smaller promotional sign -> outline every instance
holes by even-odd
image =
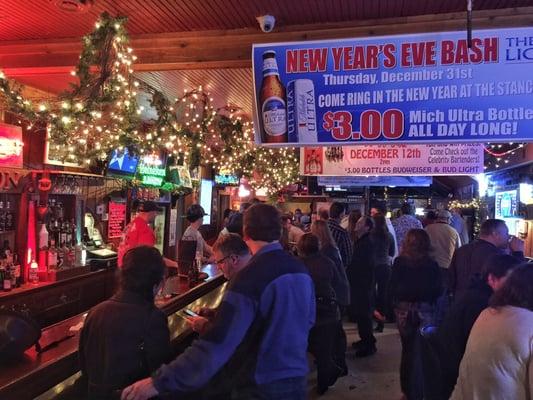
[[[120,238],[121,237],[125,227],[126,217],[126,204],[110,201],[108,208],[109,212],[108,223],[108,239]]]
[[[23,168],[23,149],[22,132],[21,127],[17,126],[0,123],[0,166],[6,167]]]
[[[403,145],[391,145],[353,146],[325,147],[308,147],[300,149],[300,175],[317,176],[365,176],[369,175],[392,176],[408,176],[421,175],[425,176],[440,175],[474,175],[484,172],[483,144],[467,144]]]

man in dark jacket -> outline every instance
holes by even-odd
[[[473,278],[480,278],[484,264],[489,259],[497,255],[510,253],[521,261],[523,261],[524,242],[515,237],[510,238],[508,228],[503,220],[493,219],[488,219],[481,224],[479,238],[468,244],[456,250],[452,259],[449,270],[449,289],[454,298],[459,298],[469,287]]]
[[[317,365],[317,394],[323,394],[334,383],[343,370],[334,363],[334,344],[337,325],[340,320],[340,315],[335,292],[332,285],[337,271],[333,261],[319,252],[319,238],[311,233],[306,233],[300,239],[297,244],[298,255],[309,270],[315,286],[316,304],[316,322],[309,335],[309,350],[315,357]]]
[[[509,255],[497,255],[487,260],[484,266],[484,279],[475,280],[469,288],[451,307],[436,334],[436,341],[442,375],[442,386],[440,390],[443,399],[448,399],[451,395],[457,380],[460,363],[466,347],[467,340],[473,325],[478,316],[488,305],[489,299],[493,292],[502,286],[511,270],[521,263],[517,258]]]
[[[328,224],[329,228],[338,248],[345,268],[350,264],[353,250],[353,244],[347,231],[339,225],[345,214],[345,209],[344,205],[338,202],[333,202],[330,207]]]
[[[226,383],[237,398],[274,400],[281,398],[305,400],[308,368],[307,357],[307,343],[309,331],[315,322],[315,296],[313,282],[304,264],[284,251],[278,241],[281,235],[281,219],[279,213],[274,207],[264,204],[255,204],[247,210],[244,216],[244,238],[253,256],[248,264],[229,282],[211,327],[181,355],[169,364],[162,367],[150,378],[139,381],[122,391],[122,400],[144,400],[161,394],[170,393],[177,397],[186,395],[204,386],[219,373],[227,373]]]
[[[119,290],[112,298],[99,304],[89,312],[80,335],[79,354],[83,381],[87,386],[88,396],[90,400],[119,398],[121,389],[137,380],[148,376],[163,364],[169,360],[171,352],[169,331],[165,314],[154,305],[154,295],[158,290],[163,279],[165,264],[158,250],[154,247],[140,246],[129,250],[124,254]]]
[[[349,316],[358,324],[358,331],[361,341],[351,344],[356,350],[356,357],[366,357],[375,354],[377,349],[375,344],[376,340],[373,334],[372,313],[373,294],[375,285],[374,275],[375,255],[374,246],[369,233],[373,226],[373,220],[369,217],[363,217],[359,235],[359,239],[355,242],[352,261],[347,270],[347,274],[351,290],[351,304],[349,310]]]

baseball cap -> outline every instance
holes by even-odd
[[[448,220],[452,218],[452,216],[450,212],[446,210],[439,210],[438,215],[437,213],[437,218],[439,219]]]
[[[186,213],[186,218],[191,222],[195,221],[204,216],[205,216],[209,215],[205,213],[205,211],[201,205],[197,204],[192,204],[188,209]]]
[[[140,202],[138,210],[141,212],[150,212],[155,211],[159,212],[164,210],[155,203],[156,202],[150,201],[146,201],[141,203]]]

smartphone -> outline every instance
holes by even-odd
[[[199,316],[198,314],[193,311],[189,309],[184,309],[182,312],[185,316],[190,317],[195,317]]]

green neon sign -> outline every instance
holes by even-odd
[[[138,169],[138,174],[142,184],[147,186],[160,187],[163,185],[163,181],[166,175],[166,171],[164,168],[160,168],[152,166],[140,165]]]

